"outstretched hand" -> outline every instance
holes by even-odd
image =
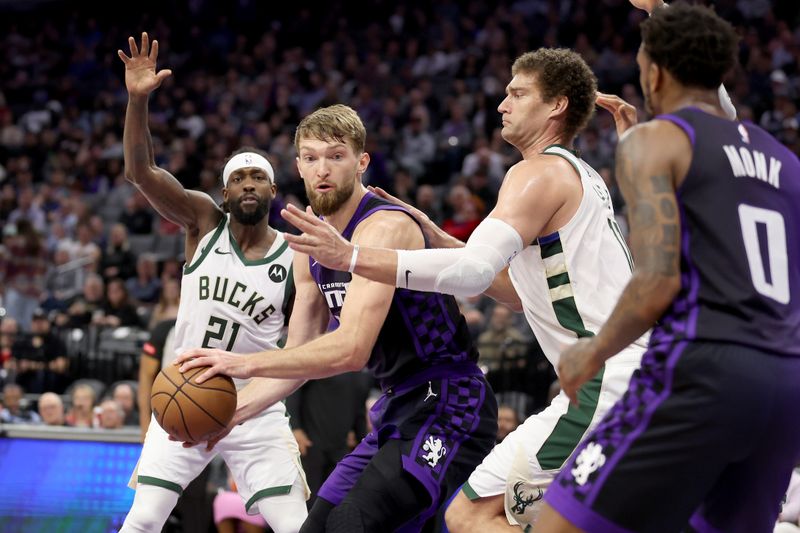
[[[294,235],[287,233],[283,236],[293,250],[309,255],[320,264],[332,270],[347,271],[353,252],[353,245],[343,238],[333,226],[315,216],[310,207],[304,211],[289,203],[281,212],[281,216],[288,222],[301,231],[303,235]]]
[[[134,37],[129,37],[128,41],[131,55],[127,56],[122,50],[118,50],[118,55],[125,65],[125,79],[127,90],[131,96],[146,96],[160,86],[164,80],[173,73],[169,68],[156,72],[156,63],[159,48],[158,41],[154,39],[151,45],[147,32],[142,32],[141,47],[137,47]]]
[[[636,108],[618,96],[614,95],[597,92],[596,99],[596,105],[610,112],[614,118],[618,137],[621,137],[624,132],[636,125],[638,121]]]

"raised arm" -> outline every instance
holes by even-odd
[[[153,41],[151,46],[147,33],[142,33],[140,50],[133,37],[129,37],[130,57],[121,50],[117,53],[125,65],[125,81],[129,96],[123,135],[125,177],[135,185],[161,215],[187,229],[187,247],[192,243],[191,238],[204,234],[215,226],[223,215],[221,210],[207,194],[186,190],[174,176],[156,165],[148,122],[148,97],[172,72],[168,69],[156,72],[156,62],[158,54],[158,41]],[[188,259],[194,250],[192,246],[186,253]]]

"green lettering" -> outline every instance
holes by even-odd
[[[227,291],[228,279],[224,278],[217,277],[215,284],[213,298],[215,301],[224,302]],[[220,280],[224,280],[224,283],[222,287],[221,295],[219,290],[220,288]]]
[[[237,281],[234,286],[230,295],[228,299],[228,303],[233,306],[238,308],[241,303],[242,302],[238,300],[234,300],[235,293],[240,289],[243,291],[247,289],[246,285],[242,284],[242,283]]]
[[[201,276],[199,279],[199,300],[207,300],[209,296],[209,280],[208,276]]]

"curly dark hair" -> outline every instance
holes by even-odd
[[[594,112],[597,87],[597,80],[590,68],[579,54],[569,49],[555,49],[543,48],[535,51],[526,53],[517,58],[512,66],[512,75],[522,74],[535,75],[538,86],[542,93],[542,98],[546,103],[559,96],[567,96],[568,102],[564,132],[565,136],[570,140],[587,125]]]
[[[641,25],[642,40],[644,50],[653,62],[667,70],[675,79],[685,86],[712,89],[719,87],[725,75],[735,64],[737,60],[738,36],[733,27],[707,7],[679,3],[656,10],[653,15]]]

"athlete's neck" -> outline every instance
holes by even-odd
[[[528,160],[540,154],[548,147],[554,145],[560,145],[572,149],[572,139],[567,139],[562,133],[554,131],[545,131],[539,136],[531,140],[531,142],[524,147],[518,147],[523,159]]]
[[[660,111],[656,114],[667,114],[688,107],[695,107],[707,113],[723,118],[727,117],[720,104],[718,89],[683,88],[682,90],[669,93],[664,96],[659,106]]]
[[[361,201],[368,191],[360,183],[354,188],[353,193],[347,201],[333,214],[324,216],[324,220],[330,224],[341,233],[344,231],[354,214]]]
[[[270,227],[267,222],[267,217],[253,225],[244,225],[237,221],[235,217],[230,216],[229,227],[231,234],[235,240],[243,254],[250,259],[262,257],[272,245],[277,234],[276,230]],[[251,252],[254,257],[248,257]]]

